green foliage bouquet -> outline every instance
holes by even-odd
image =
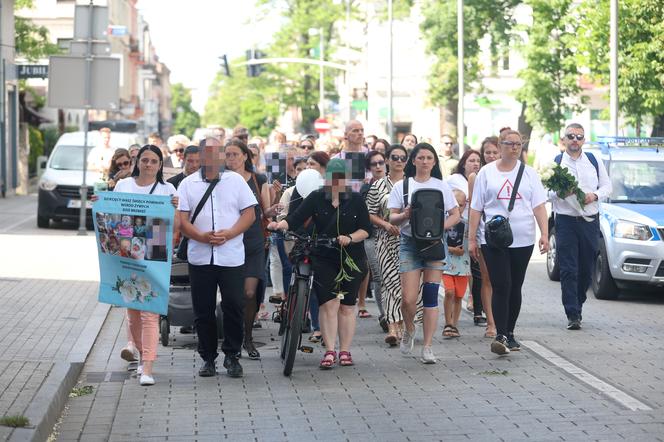
[[[544,186],[553,191],[561,198],[565,198],[574,194],[582,210],[585,206],[585,193],[578,187],[578,183],[575,177],[565,168],[555,162],[541,168],[539,172]]]

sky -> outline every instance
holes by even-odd
[[[219,69],[219,56],[227,53],[230,59],[243,55],[252,43],[261,44],[269,41],[271,36],[278,26],[278,14],[273,14],[259,25],[251,23],[251,18],[255,11],[254,0],[139,0],[137,7],[149,25],[152,41],[159,59],[166,64],[171,71],[171,83],[180,82],[192,89],[194,107],[199,113],[203,112],[210,84]],[[245,69],[243,66],[234,69]]]

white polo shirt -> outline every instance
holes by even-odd
[[[231,228],[239,220],[242,210],[257,205],[257,200],[242,176],[234,172],[226,170],[220,176],[220,180],[213,190],[194,222],[194,226],[202,232],[216,231]],[[188,262],[193,265],[208,265],[212,264],[225,267],[235,267],[243,265],[245,257],[242,233],[221,245],[216,246],[199,242],[192,239],[188,240]],[[210,184],[203,179],[200,171],[187,176],[178,187],[179,204],[178,211],[189,212],[189,220]]]

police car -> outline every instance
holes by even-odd
[[[604,162],[613,187],[611,197],[600,204],[600,221],[601,237],[591,285],[594,296],[599,299],[616,299],[619,295],[619,289],[632,289],[649,285],[664,295],[664,138],[645,138],[601,137],[599,142],[583,146],[585,151],[591,152]],[[547,256],[547,272],[550,279],[558,281],[560,276],[556,255],[553,218],[549,218],[551,249]]]

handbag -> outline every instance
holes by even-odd
[[[201,211],[206,201],[209,197],[212,191],[219,181],[219,179],[213,179],[210,183],[203,196],[197,206],[190,221],[193,224],[196,218]],[[190,239],[183,235],[178,247],[176,254],[177,258],[183,261],[188,261],[188,240]]]
[[[485,221],[485,238],[487,245],[493,248],[501,249],[508,248],[513,242],[513,235],[509,220],[509,214],[513,209],[516,197],[522,176],[526,166],[521,162],[515,183],[512,190],[508,207],[508,216],[496,215],[492,217],[489,221]]]
[[[417,254],[423,261],[440,261],[445,259],[445,248],[441,238],[431,239],[418,239],[413,234],[413,238],[417,250]],[[403,183],[404,207],[408,207],[408,186],[409,178],[405,176]],[[411,231],[412,233],[413,221],[417,215],[411,210],[411,219],[409,220],[411,224]],[[444,200],[443,202],[443,208],[444,206]]]

